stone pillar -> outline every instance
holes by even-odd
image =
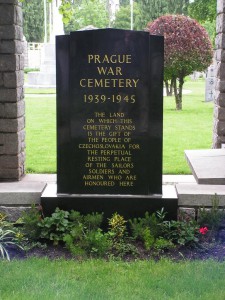
[[[0,181],[13,181],[20,180],[24,173],[25,151],[24,153],[25,145],[25,115],[25,108],[23,88],[24,78],[23,67],[24,69],[23,49],[22,10],[20,2],[16,0],[0,0]]]
[[[217,15],[216,38],[216,49],[215,56],[217,68],[216,73],[215,101],[214,110],[214,118],[213,141],[213,148],[221,148],[225,142],[225,0],[217,0]]]

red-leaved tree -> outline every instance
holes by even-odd
[[[190,74],[194,71],[203,71],[211,64],[213,52],[212,51],[212,46],[208,34],[204,28],[194,20],[188,17],[181,15],[164,15],[152,22],[148,23],[147,28],[150,34],[157,35],[164,35],[165,43],[165,48],[164,61],[165,65],[164,78],[165,81],[171,80],[171,84],[174,91],[176,103],[176,110],[182,110],[182,92],[184,81],[184,77]]]

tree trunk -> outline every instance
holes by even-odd
[[[183,76],[181,76],[178,78],[179,84],[177,88],[177,80],[174,81],[174,90],[176,106],[176,110],[182,110],[182,92],[184,81]]]
[[[167,80],[165,80],[166,94],[168,96],[172,96],[173,92],[173,78],[169,84],[169,81]]]

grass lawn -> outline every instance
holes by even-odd
[[[47,97],[41,96],[40,98],[36,97],[26,96],[25,101],[26,99],[26,168],[27,172],[32,173],[56,173],[56,105],[55,94],[51,97]]]
[[[1,275],[0,286],[0,300],[8,299],[12,300],[17,299],[41,299],[45,300],[58,299],[77,299],[81,300],[94,299],[110,299],[123,300],[127,299],[154,300],[225,300],[225,262],[221,263],[212,260],[204,261],[185,261],[177,263],[168,260],[164,260],[157,262],[151,261],[138,261],[129,263],[118,261],[89,260],[82,262],[67,260],[58,260],[52,261],[42,258],[43,259],[32,258],[32,259],[8,262],[4,261],[0,261],[0,271]]]
[[[163,174],[191,174],[184,157],[184,149],[207,149],[211,148],[212,140],[213,111],[213,103],[208,103],[204,102],[204,92],[205,84],[203,80],[197,81],[187,81],[184,85],[184,89],[193,91],[192,93],[183,95],[183,111],[175,111],[175,106],[174,97],[164,97],[164,130],[163,137],[164,141],[163,146]],[[56,110],[55,95],[49,96],[42,95],[40,98],[26,94],[26,150],[27,158],[26,167],[28,173],[56,173]],[[26,93],[33,92],[34,88],[30,91],[26,89]]]
[[[56,93],[56,89],[54,88],[30,88],[26,87],[25,89],[25,93],[28,94],[54,94]]]
[[[175,101],[174,97],[164,97],[164,121],[163,144],[163,174],[190,174],[190,170],[184,157],[184,150],[201,149],[210,149],[212,145],[213,114],[213,102],[204,102],[205,90],[205,83],[202,79],[197,81],[187,81],[184,85],[184,89],[193,91],[192,93],[183,95],[183,111],[175,111]]]

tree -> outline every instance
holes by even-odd
[[[74,8],[72,12],[72,16],[68,24],[65,25],[65,32],[67,33],[71,31],[77,30],[89,25],[92,25],[98,28],[104,28],[108,26],[109,22],[109,17],[108,12],[106,9],[106,1],[104,0],[93,0],[91,3],[86,1],[82,1],[79,5],[74,6]]]
[[[213,45],[215,45],[216,31],[216,18],[215,20],[211,22],[209,21],[202,22],[202,23],[200,22],[201,25],[205,28],[209,35],[211,41]]]
[[[130,29],[131,25],[131,21],[130,6],[128,5],[126,6],[121,6],[119,10],[117,11],[115,20],[113,24],[113,28],[128,29]],[[134,1],[134,8],[133,12],[134,20],[134,30],[138,30],[142,29],[139,27],[138,21],[140,13],[138,5]]]
[[[189,4],[188,10],[190,17],[191,17],[199,21],[200,22],[210,21],[211,22],[215,20],[217,15],[216,8],[217,1],[215,0],[196,0],[193,2]]]
[[[28,42],[43,42],[44,36],[44,9],[43,0],[31,0],[33,1],[28,0],[24,0],[23,3],[23,28],[25,37]]]
[[[166,13],[167,13],[167,0],[141,0],[139,1],[140,11],[139,26],[143,29],[146,27],[147,23],[147,22],[152,21],[162,15]]]
[[[207,31],[213,44],[214,44],[216,33],[216,14],[217,16],[216,7],[217,1],[215,0],[196,0],[190,4],[188,8],[188,12],[190,17],[197,20]]]
[[[151,34],[160,35],[164,35],[165,41],[165,48],[164,61],[165,65],[164,80],[172,80],[177,110],[182,110],[182,90],[184,82],[184,77],[190,74],[194,71],[203,71],[209,66],[212,60],[212,46],[207,33],[203,27],[194,20],[188,17],[180,15],[167,15],[161,17],[154,21],[148,24],[148,30]],[[179,84],[177,88],[177,79]]]
[[[189,0],[140,0],[137,2],[140,8],[140,14],[139,25],[141,28],[145,28],[148,22],[154,20],[163,15],[168,14],[182,14],[187,15],[188,10]]]
[[[188,13],[189,0],[168,0],[167,3],[167,7],[168,13],[173,14],[182,14],[187,15]]]
[[[126,6],[130,4],[130,0],[120,0],[120,6]]]

